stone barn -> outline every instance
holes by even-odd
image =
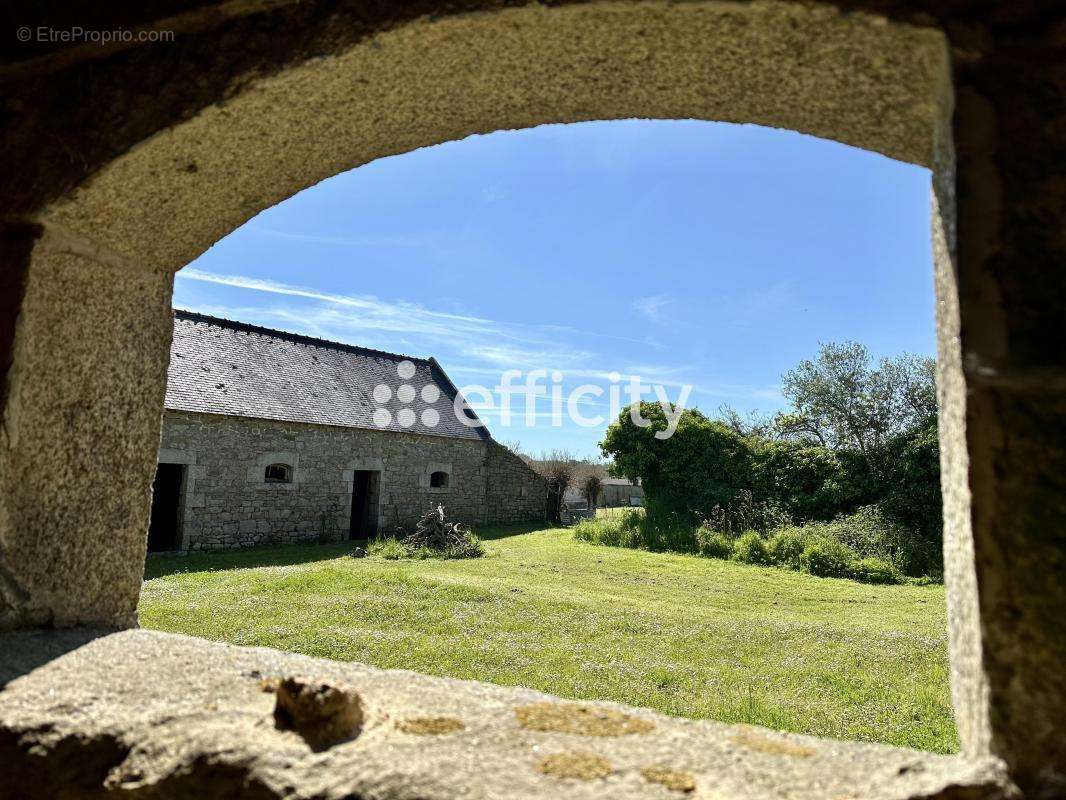
[[[308,337],[178,310],[175,315],[160,448],[151,511],[149,546],[150,551],[224,549],[276,542],[357,540],[409,526],[432,505],[443,504],[450,518],[476,525],[545,520],[546,484],[520,459],[494,441],[475,413],[456,400],[458,391],[436,360],[410,357]]]

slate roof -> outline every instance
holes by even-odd
[[[408,432],[467,439],[490,439],[486,427],[467,427],[457,419],[452,405],[458,390],[434,359],[422,359],[303,336],[177,309],[174,314],[174,330],[165,401],[165,409],[377,430]],[[390,411],[391,423],[383,426],[376,423],[373,413],[381,407]],[[415,397],[405,404],[397,395],[401,385],[415,388]],[[424,423],[422,411],[432,408],[440,418],[435,427]],[[389,400],[377,402],[373,393],[378,384],[389,387]],[[405,427],[398,412],[406,407],[414,412],[414,423]],[[414,375],[403,379],[397,368],[404,362],[414,365]]]

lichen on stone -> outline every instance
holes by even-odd
[[[605,778],[614,771],[612,765],[606,758],[587,751],[572,751],[552,755],[542,758],[538,763],[537,767],[540,772],[559,778],[570,778],[584,780],[593,780]]]
[[[751,730],[742,730],[732,737],[733,743],[758,751],[770,754],[805,758],[814,755],[816,751],[813,748],[784,739],[774,739]]]
[[[655,766],[641,768],[641,774],[647,781],[659,784],[671,790],[683,793],[690,793],[696,790],[696,782],[691,772]]]
[[[439,716],[441,717],[414,717],[397,720],[395,724],[397,729],[403,732],[416,735],[442,735],[457,732],[465,729],[465,726],[461,720],[453,717]]]
[[[566,704],[543,702],[515,707],[515,713],[521,726],[531,730],[608,737],[647,733],[655,728],[652,722],[617,710],[581,704]]]

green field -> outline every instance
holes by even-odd
[[[310,655],[538,689],[567,697],[608,699],[680,716],[757,724],[790,731],[952,752],[957,746],[949,695],[944,587],[940,586],[875,586],[717,560],[604,547],[574,541],[567,530],[511,529],[482,534],[488,555],[481,559],[458,561],[393,561],[346,557],[347,546],[291,546],[212,555],[150,557],[140,605],[141,625],[245,645],[269,646]]]

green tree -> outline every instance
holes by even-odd
[[[795,521],[829,520],[856,507],[866,498],[863,490],[847,479],[845,463],[840,454],[823,447],[795,441],[776,441],[763,439],[753,442],[754,460],[754,493],[758,499],[775,503]]]
[[[852,449],[860,453],[871,467],[875,467],[875,454],[892,438],[926,426],[936,418],[935,365],[934,359],[906,354],[882,360],[875,365],[866,347],[856,342],[823,343],[817,359],[804,361],[782,377],[783,394],[793,406],[793,412],[780,414],[775,420],[775,430],[781,437],[819,445],[835,450]]]
[[[661,440],[654,433],[668,429],[667,419],[659,403],[642,403],[639,410],[650,425],[637,425],[627,409],[609,427],[600,448],[615,462],[611,474],[643,480],[649,515],[670,523],[670,514],[707,523],[716,530],[763,530],[780,525],[783,519],[798,523],[850,519],[859,508],[876,506],[877,520],[884,519],[909,574],[934,574],[940,569],[941,509],[933,360],[904,355],[872,364],[867,348],[855,343],[823,345],[817,360],[804,362],[785,376],[785,392],[795,407],[768,426],[755,414],[745,418],[728,409],[718,412],[725,418],[713,420],[692,409],[681,412],[674,435]]]
[[[548,488],[548,496],[547,501],[549,522],[554,525],[560,524],[564,495],[573,482],[574,465],[579,463],[572,454],[564,450],[555,450],[550,453],[542,453],[539,458],[531,463],[532,468],[547,480]]]
[[[595,510],[598,504],[598,500],[601,493],[602,480],[598,474],[592,473],[588,473],[584,478],[582,482],[582,492],[588,504],[589,509]]]
[[[667,420],[659,403],[644,402],[640,406],[640,414],[651,423],[646,428],[636,424],[627,408],[608,428],[601,446],[603,453],[613,459],[612,475],[642,480],[650,512],[682,514],[698,520],[705,518],[715,506],[728,506],[742,490],[750,489],[752,481],[752,449],[749,441],[721,422],[709,419],[697,410],[687,409],[680,414],[674,434],[668,439],[655,438],[655,432],[667,429]]]
[[[883,484],[879,504],[886,514],[907,527],[916,531],[931,544],[931,565],[940,566],[942,539],[942,502],[940,486],[940,468],[937,424],[933,423],[895,438],[886,445],[884,456],[887,475]]]

